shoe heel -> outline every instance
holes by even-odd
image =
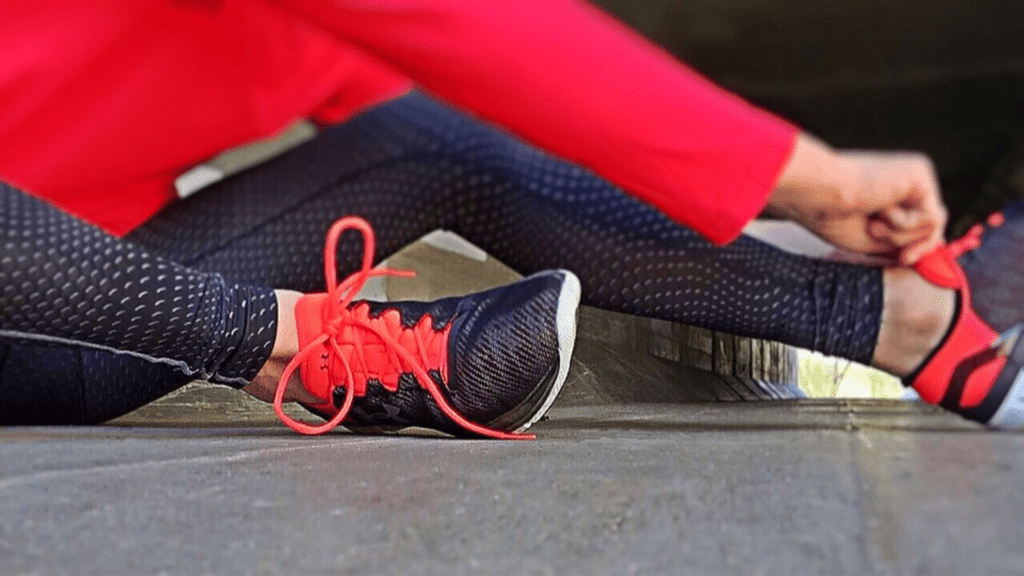
[[[581,288],[579,279],[571,271],[561,270],[564,278],[558,301],[557,316],[556,322],[557,326],[559,357],[559,364],[552,387],[540,406],[525,423],[516,428],[514,432],[523,432],[543,417],[550,409],[562,388],[566,380],[570,366],[577,334]]]
[[[994,345],[998,349],[998,354],[1007,357],[1007,362],[996,381],[987,399],[978,409],[980,411],[994,406],[995,410],[988,419],[980,419],[989,427],[1008,430],[1024,428],[1024,342],[1022,326],[1016,326],[1002,334]]]

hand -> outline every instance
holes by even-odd
[[[806,135],[799,135],[792,155],[769,200],[769,208],[775,213],[792,219],[835,246],[854,252],[887,258],[903,265],[911,265],[927,252],[941,244],[948,215],[941,201],[937,178],[931,161],[923,154],[896,152],[837,152]]]

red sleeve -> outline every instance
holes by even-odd
[[[711,84],[619,22],[588,4],[569,0],[517,0],[508,2],[471,0],[277,0],[288,9],[389,64],[441,98],[505,128],[544,149],[588,167],[715,242],[728,243],[761,210],[793,146],[797,129]]]

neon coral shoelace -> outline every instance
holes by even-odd
[[[372,344],[381,344],[386,351],[388,365],[395,373],[393,380],[397,390],[398,371],[410,371],[420,386],[427,390],[441,411],[454,422],[466,430],[484,436],[501,439],[534,439],[534,434],[512,433],[491,429],[467,420],[450,404],[426,370],[431,351],[436,352],[427,332],[433,329],[421,321],[415,328],[404,328],[401,323],[372,318],[368,314],[368,307],[359,305],[349,308],[355,296],[371,276],[413,277],[415,273],[408,270],[372,269],[375,241],[372,227],[361,217],[349,216],[334,222],[326,237],[324,265],[330,311],[322,334],[308,343],[288,364],[277,384],[274,400],[274,411],[281,421],[296,432],[309,435],[323,434],[336,428],[347,416],[355,398],[366,394],[366,359],[363,348]],[[334,385],[345,389],[345,399],[339,411],[327,422],[321,425],[311,425],[294,419],[283,411],[284,395],[291,375],[314,350],[326,343],[344,367],[345,380]],[[361,269],[338,284],[336,268],[336,247],[341,234],[348,230],[358,230],[364,237],[364,255]],[[352,362],[363,368],[358,379],[353,372]],[[398,334],[403,331],[412,331],[412,338]],[[343,334],[352,340],[341,340]],[[348,354],[342,347],[350,347]]]
[[[937,247],[923,256],[913,267],[925,278],[937,286],[959,290],[964,298],[963,305],[970,306],[969,287],[965,276],[957,261],[959,257],[968,252],[980,247],[984,226],[979,223],[971,227],[963,236],[944,245]],[[1001,212],[995,212],[988,216],[985,224],[994,228],[1005,224],[1005,218]]]

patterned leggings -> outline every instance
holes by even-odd
[[[451,229],[523,274],[554,267],[572,269],[582,280],[585,304],[783,342],[863,362],[871,360],[883,305],[881,270],[794,256],[746,236],[720,249],[585,170],[552,157],[414,93],[323,132],[311,142],[172,205],[123,239],[112,238],[9,186],[0,185],[0,423],[94,423],[116,417],[200,377],[238,387],[254,377],[272,349],[277,311],[271,287],[309,292],[322,290],[322,237],[333,220],[345,214],[361,214],[376,228],[379,259],[437,228]],[[339,247],[339,272],[358,268],[361,244],[353,240]]]

